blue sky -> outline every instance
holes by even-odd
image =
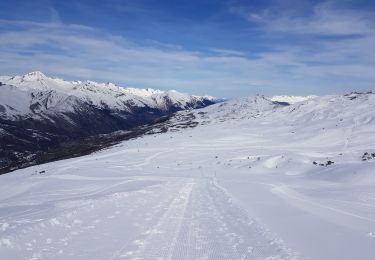
[[[0,7],[0,74],[13,75],[39,70],[49,75],[72,79],[88,79],[104,82],[112,82],[125,86],[171,89],[197,94],[207,94],[222,97],[232,97],[259,94],[269,95],[288,94],[298,95],[339,93],[375,89],[375,1],[354,1],[336,0],[332,1],[280,0],[251,1],[177,0],[173,1],[141,0],[109,0],[105,1],[85,0],[11,0],[1,0]]]

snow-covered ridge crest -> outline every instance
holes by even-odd
[[[81,87],[88,87],[100,89],[104,88],[108,90],[122,92],[120,93],[135,95],[133,96],[148,97],[156,94],[171,93],[173,92],[180,93],[174,90],[165,91],[157,89],[147,88],[123,87],[110,82],[105,83],[101,83],[90,80],[78,80],[70,81],[55,77],[51,77],[47,76],[40,71],[34,71],[24,75],[8,76],[0,76],[0,81],[4,84],[13,85],[17,87],[27,87],[33,89],[40,89],[44,90],[49,89],[58,91],[67,92],[77,89]],[[206,96],[206,98],[210,98],[214,99],[214,97]]]
[[[78,80],[70,81],[59,78],[46,76],[45,74],[39,71],[34,71],[24,75],[8,76],[0,76],[0,81],[4,84],[14,85],[15,86],[20,87],[24,86],[33,89],[40,89],[44,90],[48,89],[65,92],[70,91],[77,89],[81,87],[88,87],[100,89],[103,88],[128,94],[139,96],[149,96],[153,94],[157,94],[164,93],[164,91],[152,89],[152,88],[143,89],[137,88],[128,88],[122,87],[110,82],[105,83],[101,83],[90,80]]]
[[[37,112],[51,110],[54,112],[64,112],[74,110],[74,106],[78,106],[83,103],[94,106],[101,109],[110,109],[120,111],[129,111],[133,107],[148,107],[158,109],[167,109],[173,105],[178,109],[201,107],[203,102],[213,102],[215,98],[207,96],[203,97],[172,91],[165,91],[148,88],[147,89],[125,88],[112,83],[99,83],[91,80],[79,81],[69,81],[62,79],[49,77],[39,71],[35,71],[24,75],[12,76],[0,76],[0,81],[2,85],[0,89],[0,104],[2,108],[0,112],[0,116],[8,118],[15,116],[29,116],[36,113],[36,110],[32,108],[38,107]]]
[[[346,94],[311,97],[311,98],[291,104],[283,100],[274,99],[261,96],[254,96],[243,98],[238,98],[219,103],[194,112],[197,118],[204,114],[204,120],[209,121],[213,124],[221,123],[227,121],[230,125],[239,124],[246,124],[250,121],[254,123],[269,125],[283,124],[286,126],[297,126],[304,129],[318,125],[315,130],[307,130],[313,133],[330,128],[334,129],[342,127],[347,128],[353,127],[353,121],[356,128],[362,124],[369,124],[374,125],[375,95],[375,91],[370,91],[366,93],[359,93],[355,92]]]

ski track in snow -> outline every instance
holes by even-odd
[[[145,232],[145,238],[134,241],[140,246],[136,252],[128,251],[124,248],[117,252],[111,259],[230,259],[263,259],[275,257],[279,259],[291,259],[291,253],[278,242],[267,237],[267,233],[248,217],[244,211],[233,205],[229,197],[209,179],[197,179],[193,182],[189,182],[183,186],[153,227]]]
[[[144,189],[134,191],[113,193],[96,199],[57,203],[61,207],[68,209],[49,219],[44,219],[22,228],[16,236],[11,235],[1,239],[1,245],[0,256],[12,259],[65,259],[70,256],[79,259],[226,259],[275,259],[291,259],[291,253],[277,240],[268,236],[267,232],[260,227],[255,221],[249,218],[245,211],[233,204],[232,199],[208,177],[199,177],[167,180],[163,185],[157,184],[148,186]],[[95,248],[83,248],[88,237],[94,245],[103,242],[102,251],[98,254]],[[26,220],[33,215],[25,213],[15,217]],[[35,218],[39,213],[43,214],[43,210],[33,213]],[[107,237],[112,241],[109,245],[105,243]],[[118,185],[110,185],[107,189],[113,188]],[[117,184],[125,186],[128,182]]]

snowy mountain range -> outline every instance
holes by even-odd
[[[213,102],[214,98],[206,96],[205,97],[195,96],[174,91],[164,91],[148,89],[124,88],[111,83],[99,83],[91,81],[68,81],[61,79],[48,77],[41,72],[37,71],[21,76],[0,76],[0,81],[2,85],[0,89],[0,114],[1,118],[12,119],[23,119],[32,117],[38,119],[56,115],[62,113],[78,112],[86,107],[90,106],[97,109],[121,112],[130,112],[136,107],[154,109],[162,111],[168,111],[202,107]]]
[[[163,91],[151,89],[124,88],[111,83],[99,83],[91,81],[67,81],[62,79],[49,77],[37,71],[20,76],[0,76],[0,157],[1,169],[15,163],[20,166],[19,160],[35,162],[36,158],[35,153],[46,150],[57,149],[69,141],[101,134],[109,134],[117,131],[128,130],[145,125],[169,116],[175,112],[181,110],[201,108],[214,103],[215,98],[207,96],[195,96],[175,91]],[[74,153],[74,149],[70,147],[71,153]],[[65,151],[67,156],[69,151]]]

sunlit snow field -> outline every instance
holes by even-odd
[[[86,156],[32,167],[0,176],[0,259],[341,259],[375,259],[375,159],[362,160],[364,152],[375,152],[375,94],[356,95],[348,96],[336,96],[318,97],[289,106],[279,106],[261,97],[234,100],[193,111],[199,124],[196,128],[177,129],[124,142],[114,147]]]

